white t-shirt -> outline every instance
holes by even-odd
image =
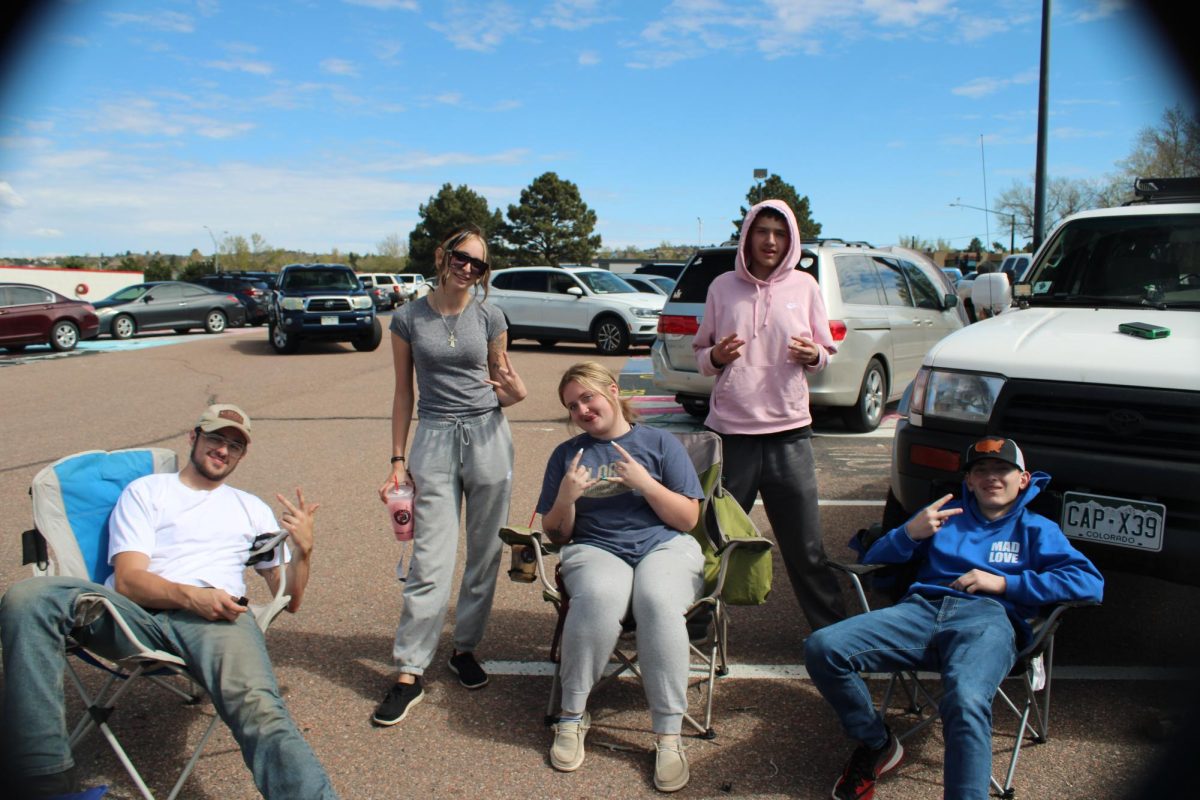
[[[224,484],[212,491],[191,489],[183,484],[177,473],[158,473],[139,478],[128,485],[119,498],[110,520],[109,561],[110,565],[118,553],[130,551],[142,553],[150,557],[149,571],[167,580],[186,585],[221,588],[236,598],[245,594],[244,568],[256,535],[280,531],[279,526],[270,507],[257,497]],[[281,549],[284,562],[290,557],[285,548],[277,548],[274,560],[255,565],[259,570],[278,566]],[[110,575],[105,584],[113,589],[114,577]]]

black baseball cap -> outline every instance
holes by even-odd
[[[976,462],[986,459],[997,459],[1013,465],[1022,471],[1026,469],[1023,453],[1015,441],[1006,438],[991,436],[979,440],[968,448],[966,458],[966,464],[967,470]]]

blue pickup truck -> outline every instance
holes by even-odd
[[[290,264],[281,270],[272,295],[269,324],[269,339],[276,352],[282,354],[295,353],[305,339],[350,342],[357,351],[375,351],[382,341],[382,330],[372,298],[352,269],[347,264]]]

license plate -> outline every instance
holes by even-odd
[[[1148,551],[1162,551],[1165,528],[1165,505],[1156,503],[1067,491],[1064,495],[1061,526],[1065,534],[1071,538]]]
[[[335,325],[339,324],[339,316],[321,316],[321,325]]]

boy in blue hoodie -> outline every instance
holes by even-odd
[[[806,643],[806,666],[816,686],[837,713],[847,734],[860,743],[833,789],[834,800],[871,800],[876,779],[902,762],[903,749],[874,706],[860,672],[931,670],[941,672],[944,694],[938,705],[945,739],[944,798],[987,798],[991,771],[992,702],[998,687],[1014,664],[1016,653],[1030,632],[1027,619],[1036,616],[1042,605],[1071,600],[1101,600],[1104,580],[1093,564],[1070,544],[1058,525],[1026,508],[1051,480],[1047,473],[1027,473],[1022,452],[1013,440],[987,436],[968,448],[962,501],[948,494],[921,511],[908,522],[877,540],[863,556],[864,563],[921,562],[915,582],[898,605],[850,618],[815,633]]]

